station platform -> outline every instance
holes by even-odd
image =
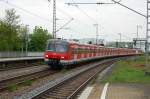
[[[27,60],[31,60],[44,59],[43,57],[19,57],[15,58],[0,58],[0,62],[4,62],[15,61],[20,61]]]
[[[108,84],[98,84],[91,86],[87,87],[81,94],[78,98],[79,99],[150,99],[150,84],[112,84],[106,83]]]

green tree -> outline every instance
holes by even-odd
[[[20,16],[18,15],[16,15],[16,13],[15,9],[7,9],[9,10],[5,10],[6,15],[5,16],[4,22],[8,24],[9,25],[13,26],[13,28],[17,28],[16,29],[20,27],[19,22],[20,24]]]
[[[19,22],[20,22],[19,18],[20,19],[19,15],[16,15],[16,11],[14,9],[10,9],[5,11],[6,14],[4,20],[0,20],[0,46],[1,44],[0,49],[0,51],[10,51],[19,50],[20,48],[20,42],[19,33],[18,31],[20,27]]]
[[[21,25],[20,29],[19,30],[19,37],[21,41],[21,50],[24,51],[25,51],[27,46],[28,46],[29,40],[29,30],[28,25],[23,26],[25,25]]]
[[[44,29],[41,27],[36,26],[34,30],[33,29],[33,34],[29,36],[31,36],[30,39],[29,47],[31,51],[44,51],[47,43],[47,40],[52,38],[52,37],[48,32],[48,30]]]

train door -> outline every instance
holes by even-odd
[[[87,46],[85,46],[84,49],[84,58],[87,58]]]
[[[111,57],[113,53],[112,52],[112,48],[110,48],[110,55]]]
[[[78,50],[78,57],[76,58],[80,59],[81,57],[81,49],[79,45]]]
[[[89,50],[89,56],[91,59],[92,55],[92,49],[90,45]]]
[[[108,48],[107,55],[108,57],[110,54],[110,48]]]
[[[98,54],[98,58],[100,55],[100,47],[97,48],[98,52],[97,51]]]
[[[101,58],[102,54],[102,48],[100,46],[99,51],[99,55]]]
[[[97,52],[99,51],[97,46],[96,49],[96,56],[97,58],[99,53]]]
[[[74,60],[74,58],[75,50],[73,45],[70,45],[70,53],[69,51],[70,55],[70,59],[73,60]]]
[[[94,47],[92,47],[92,59],[94,56]]]
[[[97,56],[96,55],[96,47],[94,45],[93,50],[93,57]]]
[[[103,58],[104,54],[104,48],[101,48],[101,55]]]
[[[81,59],[81,52],[82,54],[81,46],[79,44],[78,51],[78,59]]]
[[[110,56],[114,55],[113,54],[113,51],[112,50],[114,49],[110,48]]]
[[[104,55],[105,57],[107,53],[107,49],[105,48],[104,48]]]
[[[90,49],[88,45],[87,50],[87,58],[91,57],[90,56]]]
[[[83,45],[82,44],[81,51],[81,58],[85,58],[84,57],[85,50],[83,49],[85,49]]]
[[[72,59],[76,61],[78,57],[78,46],[77,45],[73,45],[72,48],[72,57],[73,55]]]

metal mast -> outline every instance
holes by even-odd
[[[148,61],[149,55],[148,56],[149,46],[148,44],[149,40],[149,36],[150,38],[149,34],[150,28],[149,29],[150,24],[149,19],[150,21],[149,17],[150,19],[150,14],[149,13],[150,9],[149,4],[150,6],[150,1],[148,0],[147,1],[147,20],[146,33],[146,42],[145,46],[146,58],[146,66],[149,67],[148,65]]]
[[[56,0],[53,0],[53,39],[56,39]]]

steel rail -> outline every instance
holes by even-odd
[[[100,68],[100,67],[97,66],[100,65],[105,65],[109,63],[109,65],[111,61],[112,62],[112,60],[110,61],[106,61],[106,62],[99,64],[98,64],[92,68],[90,68],[85,71],[81,72],[78,74],[60,83],[55,86],[54,86],[51,88],[47,90],[54,90],[52,89],[56,90],[55,89],[57,90],[57,87],[59,89],[58,87],[60,86],[60,87],[64,85],[65,88],[65,86],[66,84],[64,84],[70,81],[68,80],[71,80],[75,78],[75,79],[80,76],[81,78],[80,74],[81,75],[84,77],[87,72],[88,74],[89,70],[90,72],[93,71],[94,71],[98,68]],[[89,76],[90,76],[87,80],[83,83],[82,84],[82,80],[81,83],[82,85],[77,88],[73,93],[71,91],[72,94],[67,97],[64,98],[67,99],[65,98],[70,99],[71,99],[85,86],[92,78],[96,76],[96,74],[97,74],[106,68],[108,65],[105,67],[106,66],[102,67],[101,67],[101,69],[96,72],[93,73],[95,74],[91,73]],[[40,93],[38,97],[38,95],[34,97],[31,98],[35,99],[39,99],[43,96],[41,96],[42,92],[41,95]],[[42,93],[45,93],[48,91],[46,90],[46,91]],[[59,88],[61,89],[65,89],[63,88]],[[66,85],[70,86],[69,85],[69,84]],[[64,95],[63,93],[62,95]],[[20,97],[19,99],[21,99]],[[93,75],[91,76],[90,75]]]
[[[92,76],[88,79],[87,78],[87,82],[86,80],[82,85],[78,87],[79,88],[75,90],[71,95],[66,98],[68,99],[73,99],[73,97],[75,97],[80,91],[81,89],[82,91],[82,87],[83,88],[94,78],[95,78],[96,75],[100,72],[107,68],[108,67],[101,69],[103,70],[98,71]]]
[[[0,92],[2,92],[6,90],[7,90],[8,87],[12,84],[18,85],[22,84],[27,80],[34,80],[44,77],[57,73],[57,71],[51,71],[48,69],[49,70],[45,70],[33,73],[25,75],[20,76],[5,80],[1,81],[0,82]]]

